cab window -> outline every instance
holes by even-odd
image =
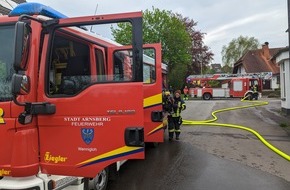
[[[114,81],[130,81],[133,79],[132,70],[132,60],[130,57],[130,52],[128,51],[116,51],[114,54],[114,77],[113,75]]]
[[[0,77],[0,102],[5,101],[12,100],[11,82],[13,73],[15,73],[14,68],[13,70],[12,56],[14,52],[13,50],[14,40],[15,27],[14,25],[10,25],[8,26],[0,26]]]
[[[67,26],[63,27],[57,28],[53,31],[53,36],[51,43],[50,55],[48,61],[48,69],[46,91],[49,96],[74,96],[80,93],[91,85],[102,83],[114,83],[131,82],[138,79],[133,79],[133,72],[138,72],[133,69],[132,49],[117,50],[114,52],[110,52],[110,47],[120,47],[121,45],[91,31],[86,30],[85,28],[97,29],[97,27],[81,26],[83,27]],[[132,46],[132,44],[127,44],[128,46]]]
[[[156,80],[156,74],[155,51],[154,49],[148,48],[149,49],[144,49],[143,62],[143,83],[147,84],[151,84],[155,82]]]
[[[95,49],[95,53],[96,65],[97,78],[97,82],[103,82],[107,80],[106,75],[105,61],[104,60],[103,51],[102,51],[99,49]]]
[[[70,38],[57,32],[53,40],[49,70],[49,95],[57,94],[70,95],[74,95],[78,93],[91,84],[91,80],[90,57],[89,50],[89,46],[76,40],[77,39]]]

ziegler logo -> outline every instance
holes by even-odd
[[[6,174],[6,176],[10,175],[11,170],[10,172],[10,170],[0,169],[0,176],[5,176]]]
[[[0,109],[0,124],[4,124],[5,123],[3,118],[4,112],[4,111],[1,107]]]
[[[47,163],[51,162],[56,163],[61,162],[63,163],[67,161],[67,157],[63,157],[59,155],[58,156],[54,156],[49,153],[51,152],[46,152],[44,158],[45,162]]]

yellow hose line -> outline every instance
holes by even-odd
[[[187,124],[204,123],[210,123],[216,121],[218,119],[216,115],[214,114],[221,112],[229,111],[238,109],[242,109],[252,107],[267,105],[268,103],[269,102],[259,101],[248,101],[243,99],[240,101],[244,102],[248,102],[252,103],[252,104],[241,106],[228,108],[222,109],[217,110],[211,113],[213,117],[213,119],[206,120],[196,121],[183,120],[183,124]]]
[[[289,161],[290,161],[290,156],[272,145],[261,136],[257,131],[253,130],[253,129],[238,125],[222,123],[211,123],[217,120],[217,118],[215,114],[221,112],[233,110],[247,108],[251,107],[267,105],[268,103],[269,102],[259,101],[246,101],[245,98],[240,101],[245,102],[250,102],[253,104],[243,106],[227,108],[223,109],[215,110],[217,111],[212,112],[213,119],[200,121],[197,121],[183,120],[183,125],[202,125],[207,126],[226,127],[240,129],[245,130],[252,133],[253,134],[265,145],[270,149],[285,159]]]

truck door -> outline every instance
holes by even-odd
[[[145,129],[144,127],[145,142],[151,142],[155,143],[164,141],[164,133],[162,119],[162,83],[161,48],[161,44],[150,44],[143,46],[144,55],[143,58],[143,78],[144,86],[143,84],[144,94],[144,111]]]
[[[162,122],[162,79],[161,56],[161,44],[147,44],[143,46],[143,91],[144,95],[143,96],[144,122],[144,137],[145,142],[163,142],[164,138],[164,132]],[[122,66],[115,68],[124,78],[128,78],[128,72],[126,75],[126,61],[120,61],[123,63]],[[112,54],[119,49],[121,51],[124,47],[115,47],[113,48],[109,48],[109,54]],[[130,51],[126,54],[130,55]],[[109,63],[113,63],[113,61],[109,61]],[[132,93],[136,93],[135,89]],[[119,71],[120,69],[125,71]]]
[[[116,162],[129,159],[144,159],[144,127],[143,104],[143,81],[135,77],[138,65],[142,60],[135,52],[143,52],[139,42],[136,42],[131,54],[132,78],[128,79],[120,78],[119,73],[115,72],[112,66],[117,63],[119,57],[125,50],[112,53],[108,52],[108,46],[113,45],[97,37],[92,36],[80,27],[70,27],[74,24],[92,22],[96,17],[87,17],[78,19],[71,18],[59,20],[59,25],[52,28],[50,32],[44,36],[43,50],[40,67],[37,102],[48,102],[55,105],[56,113],[52,115],[38,115],[37,120],[39,129],[40,159],[42,172],[51,174],[94,177],[99,171]],[[134,28],[139,19],[140,14],[134,15],[117,15],[115,20],[122,16],[124,20],[129,19]],[[106,21],[106,17],[111,23],[113,15],[107,17],[103,15],[100,19],[102,24]],[[133,40],[141,38],[140,34],[133,32]]]

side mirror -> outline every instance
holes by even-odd
[[[20,74],[13,74],[12,79],[12,93],[15,95],[27,95],[29,93],[30,89],[30,80],[28,76]]]
[[[29,53],[30,45],[31,34],[31,30],[30,26],[26,23],[22,22],[17,22],[15,26],[15,40],[14,55],[13,59],[14,69],[17,71],[21,70],[23,71],[27,69],[27,62]]]

